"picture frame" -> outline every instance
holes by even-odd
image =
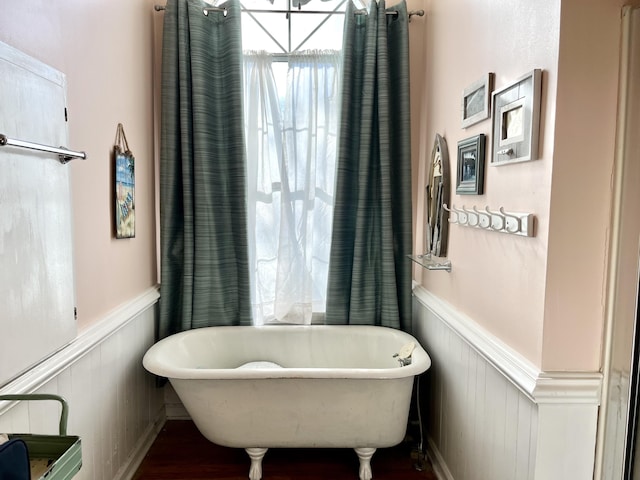
[[[475,195],[479,195],[483,194],[484,186],[484,166],[485,160],[486,138],[484,134],[481,134],[462,140],[458,142],[457,165],[457,171],[456,194]]]
[[[116,239],[135,238],[135,159],[134,154],[130,151],[122,123],[118,123],[115,138],[113,152],[113,165],[114,169],[113,173],[114,187],[114,219],[115,235]]]
[[[493,119],[492,132],[493,140],[491,164],[496,166],[524,162],[537,159],[538,155],[542,81],[542,69],[535,69],[510,84],[494,92],[492,96],[492,115]]]
[[[123,152],[117,147],[114,152],[115,162],[115,231],[117,239],[130,238],[135,238],[135,160],[133,156],[130,152]]]
[[[482,78],[465,88],[463,92],[462,105],[462,128],[466,128],[490,117],[491,112],[490,108],[493,85],[494,73],[488,73]]]

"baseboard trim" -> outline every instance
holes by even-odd
[[[116,332],[132,321],[141,313],[156,304],[160,296],[158,287],[154,286],[128,302],[115,309],[94,325],[83,332],[70,343],[0,389],[0,394],[18,394],[31,393],[35,391],[66,369]],[[0,415],[11,406],[8,405],[0,409]]]
[[[134,450],[126,462],[121,468],[114,478],[114,480],[129,480],[133,479],[137,471],[154,442],[167,420],[164,413],[164,409],[160,409],[155,421],[149,426],[136,446]]]
[[[439,480],[455,480],[448,468],[445,461],[442,456],[437,447],[434,441],[429,436],[427,439],[427,456],[431,463],[434,473]]]
[[[458,335],[499,372],[536,404],[585,404],[600,405],[602,377],[601,372],[543,372],[521,355],[468,317],[420,285],[414,285],[413,293],[416,299]]]

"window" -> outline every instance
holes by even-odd
[[[324,315],[332,218],[339,102],[342,33],[346,0],[311,1],[303,6],[288,0],[274,0],[273,5],[264,0],[243,1],[242,25],[245,54],[245,120],[246,126],[250,265],[254,322],[259,323],[308,323]]]
[[[275,56],[277,60],[285,60],[288,53],[312,50],[340,50],[342,46],[342,39],[344,14],[348,0],[305,1],[295,0],[274,0],[272,4],[267,0],[242,0],[242,30],[243,50],[266,51]]]

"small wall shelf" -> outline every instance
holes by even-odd
[[[435,257],[427,253],[428,254],[411,255],[407,255],[409,258],[423,267],[429,270],[440,270],[444,271],[451,272],[452,266],[451,261],[440,257]]]

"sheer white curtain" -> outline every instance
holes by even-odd
[[[338,52],[310,51],[289,55],[285,92],[278,92],[269,53],[245,53],[245,122],[246,126],[250,264],[254,324],[262,324],[272,322],[311,323],[313,316],[324,314],[332,222],[339,98],[340,56]]]

